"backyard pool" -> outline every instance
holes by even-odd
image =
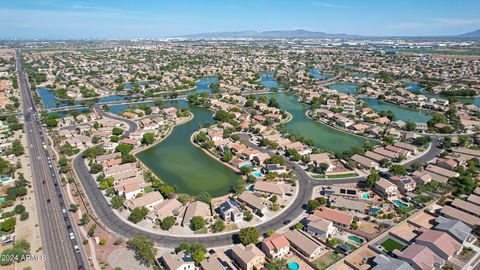
[[[1,183],[7,183],[13,181],[13,178],[11,177],[3,177],[5,178],[1,178]]]
[[[263,177],[263,174],[259,171],[254,171],[252,172],[253,176],[254,176],[258,178]]]
[[[364,241],[360,238],[356,236],[352,235],[348,236],[348,239],[358,244],[362,244],[363,242]]]
[[[399,200],[393,200],[392,202],[398,207],[400,207],[405,208],[409,206],[408,204],[403,202]]]
[[[376,214],[380,212],[382,210],[378,207],[372,207],[369,209],[369,213],[374,214]]]
[[[369,200],[370,199],[370,195],[367,193],[362,193],[361,196],[361,198],[365,200]]]
[[[299,264],[295,262],[289,262],[287,265],[290,270],[298,270],[299,268]]]
[[[0,198],[0,203],[2,203],[6,201],[6,199],[4,198]]]

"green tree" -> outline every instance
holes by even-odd
[[[408,172],[407,171],[405,167],[401,165],[392,165],[389,170],[390,173],[396,176],[402,176],[407,175]]]
[[[90,173],[95,174],[96,174],[102,171],[103,167],[102,165],[97,163],[93,163],[90,167]]]
[[[112,130],[112,134],[116,136],[119,136],[123,134],[124,132],[124,130],[120,128],[116,127],[115,126]]]
[[[145,236],[137,236],[127,241],[127,247],[135,251],[136,256],[141,259],[148,264],[154,264],[157,251],[153,242],[151,239]]]
[[[232,160],[233,159],[233,155],[231,151],[228,150],[223,153],[223,157],[224,161],[228,162]]]
[[[114,196],[111,200],[111,204],[114,209],[116,209],[120,208],[123,204],[125,200],[123,197],[119,196]]]
[[[214,228],[215,232],[220,232],[224,230],[225,229],[225,225],[223,220],[219,219],[215,221]]]
[[[204,191],[202,192],[198,195],[196,197],[197,200],[205,203],[210,204],[210,203],[212,199],[211,195],[208,192]]]
[[[21,213],[25,212],[25,207],[22,205],[16,205],[14,209],[15,213],[18,214],[23,214]]]
[[[122,155],[128,154],[133,148],[133,146],[126,144],[120,143],[116,148],[116,152],[118,152],[122,153]]]
[[[161,225],[160,225],[163,230],[168,230],[172,228],[175,224],[176,220],[176,218],[172,216],[167,216],[169,217],[166,217],[162,220]]]
[[[165,198],[172,198],[175,194],[175,187],[170,185],[162,184],[158,189],[158,190],[162,195]]]
[[[316,199],[312,199],[307,202],[307,207],[309,212],[310,212],[318,208],[319,206],[320,208],[321,203],[317,200]]]
[[[245,227],[247,228],[242,228],[239,232],[239,238],[241,242],[243,245],[256,244],[260,235],[259,231],[256,228],[252,227]]]
[[[459,176],[461,177],[456,177],[449,179],[449,183],[454,187],[454,194],[458,195],[465,194],[469,194],[473,192],[477,185],[474,179],[473,178],[464,176]]]
[[[148,145],[152,144],[155,140],[154,134],[152,133],[144,133],[142,139],[142,143]]]
[[[240,169],[240,170],[243,175],[247,175],[252,172],[252,167],[250,166],[242,166]]]
[[[148,213],[148,209],[144,207],[137,207],[132,210],[128,218],[128,220],[134,223],[137,223],[143,220]]]
[[[372,188],[375,184],[380,178],[380,175],[379,175],[377,170],[372,169],[370,172],[369,176],[366,178],[365,183],[366,186]]]
[[[206,224],[206,222],[204,218],[200,216],[195,216],[191,218],[190,225],[192,230],[197,231],[204,228]]]
[[[86,225],[90,220],[90,216],[89,215],[85,213],[86,214],[83,214],[80,220],[80,222],[82,225]]]
[[[200,264],[205,258],[207,251],[206,247],[199,243],[192,243],[189,247],[189,249],[188,250],[193,260],[198,264]]]
[[[227,111],[223,110],[218,110],[215,114],[213,118],[217,121],[222,122],[228,122],[231,118],[230,114]]]

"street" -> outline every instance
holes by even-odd
[[[40,123],[40,116],[38,113],[28,86],[20,53],[17,49],[16,54],[16,64],[21,96],[23,114],[31,167],[32,171],[32,182],[36,196],[36,203],[39,213],[40,229],[42,241],[42,248],[46,257],[46,268],[57,270],[86,268],[82,249],[82,245],[78,240],[79,235],[75,227],[72,223],[68,211],[62,211],[69,207],[65,202],[58,172],[56,166],[50,156],[48,144],[48,140]],[[78,246],[79,252],[74,251],[74,246]]]

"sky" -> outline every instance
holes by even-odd
[[[375,36],[430,36],[455,35],[480,29],[480,0],[294,0],[104,0],[100,1],[86,0],[77,1],[45,0],[0,0],[0,39],[47,39],[110,38],[156,38],[208,32],[253,30],[258,31],[303,29],[313,31]]]

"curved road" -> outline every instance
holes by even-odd
[[[163,235],[141,229],[120,217],[115,213],[98,187],[90,172],[81,153],[73,160],[73,166],[83,186],[98,219],[113,232],[125,238],[131,238],[140,235],[145,235],[152,239],[157,245],[168,248],[173,248],[178,246],[182,242],[198,242],[210,247],[217,247],[230,245],[238,242],[237,236],[237,232],[226,233],[217,235],[195,236],[183,236]],[[262,224],[255,227],[261,232],[265,232],[269,230],[278,230],[286,225],[282,224],[286,221],[289,223],[304,214],[307,202],[312,196],[314,186],[325,185],[355,183],[365,178],[363,177],[358,177],[346,179],[322,180],[313,180],[298,164],[285,159],[285,160],[293,169],[298,178],[297,185],[299,189],[298,195],[285,211]],[[127,135],[134,131],[138,128],[137,124],[133,121],[112,115],[102,110],[100,106],[94,106],[97,112],[105,117],[125,122],[129,125],[129,130],[124,134]],[[275,153],[262,148],[250,142],[248,133],[239,134],[246,142],[249,147],[271,154]]]

